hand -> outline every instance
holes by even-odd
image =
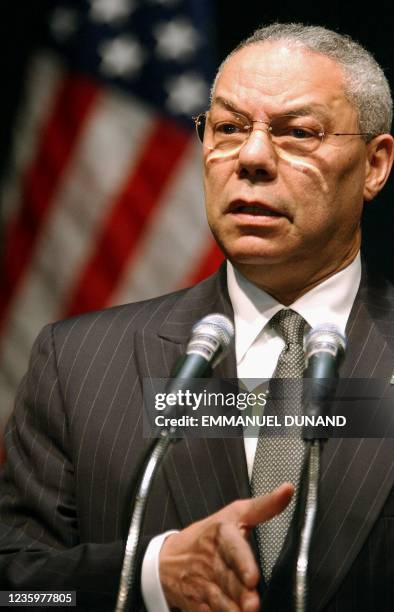
[[[294,492],[294,486],[288,483],[285,483],[267,495],[249,499],[235,501],[207,518],[192,524],[178,533],[170,535],[163,543],[159,558],[161,583],[169,607],[189,612],[258,612],[260,607],[257,589],[259,578],[259,570],[252,550],[247,539],[250,530],[258,524],[268,520],[281,512],[288,504]]]

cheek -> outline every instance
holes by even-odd
[[[291,211],[293,215],[293,223],[290,229],[290,234],[299,239],[301,235],[308,245],[310,237],[320,236],[319,240],[327,232],[332,232],[332,227],[335,223],[333,210],[331,174],[324,164],[317,165],[314,161],[294,157],[285,152],[281,151],[280,155],[282,168],[283,183],[291,201]]]
[[[316,190],[321,193],[325,194],[329,193],[330,189],[328,181],[323,170],[319,168],[311,162],[293,156],[284,151],[280,151],[279,155],[284,165],[294,170],[301,182],[301,187],[314,191]],[[308,182],[308,185],[305,185],[305,178]]]
[[[352,159],[350,158],[343,171],[339,173],[338,188],[346,199],[352,202],[354,209],[358,209],[363,206],[364,199],[363,195],[365,182],[365,165],[361,159]]]
[[[281,159],[284,170],[282,175],[289,191],[293,196],[293,202],[301,204],[295,206],[296,215],[303,224],[310,225],[331,225],[340,221],[354,226],[354,220],[359,217],[363,202],[363,174],[364,170],[359,158],[355,155],[346,158],[332,155],[326,158],[320,158],[316,160],[308,160],[295,158],[281,151]],[[292,170],[286,172],[285,167]]]
[[[204,189],[207,212],[212,214],[214,209],[218,212],[221,207],[221,202],[225,193],[226,186],[235,172],[235,162],[230,160],[216,159],[213,162],[208,155],[204,160]]]

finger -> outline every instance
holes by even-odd
[[[236,603],[242,612],[260,612],[260,599],[256,588],[249,589],[245,587],[243,583],[241,582],[233,571],[228,571],[225,584],[221,587],[224,594],[232,601]]]
[[[247,591],[243,596],[240,603],[240,607],[243,612],[260,612],[260,599],[258,594],[256,590],[252,591]]]
[[[220,585],[222,591],[229,599],[237,604],[240,610],[244,612],[259,612],[260,608],[260,599],[256,588],[250,589],[246,588],[233,571],[229,570]]]
[[[266,495],[244,500],[245,504],[239,517],[239,527],[253,527],[262,522],[269,520],[284,510],[290,501],[294,492],[294,486],[290,483],[283,483],[282,485]]]
[[[220,587],[223,593],[242,608],[242,602],[247,600],[247,596],[250,591],[243,581],[239,577],[234,570],[227,565],[223,559],[221,561],[221,566],[217,572],[219,566],[218,562],[215,570],[215,577],[213,581]]]
[[[218,543],[219,551],[226,564],[235,574],[237,578],[237,583],[232,583],[231,588],[236,589],[236,600],[240,601],[245,588],[252,589],[257,586],[259,579],[259,570],[252,550],[248,542],[238,527],[233,523],[226,523],[221,525],[218,534]]]
[[[209,583],[207,586],[207,598],[206,603],[208,603],[211,609],[218,612],[241,612],[241,608],[222,591],[217,585],[213,583]]]

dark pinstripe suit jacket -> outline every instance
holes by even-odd
[[[136,471],[146,447],[141,424],[142,378],[168,376],[177,357],[182,353],[193,323],[207,313],[219,311],[232,315],[226,289],[224,270],[191,289],[153,300],[93,313],[46,327],[35,344],[28,373],[20,386],[15,410],[6,435],[8,462],[1,483],[0,582],[2,589],[77,589],[80,609],[110,609],[114,602],[122,560]],[[322,491],[316,538],[312,551],[311,602],[313,611],[393,611],[394,552],[393,440],[329,440],[323,452]],[[250,496],[243,439],[212,440],[184,440],[173,447],[164,465],[147,509],[142,550],[151,536],[170,528],[180,528],[209,514],[237,498]],[[364,280],[352,310],[348,326],[349,347],[343,376],[390,378],[394,367],[394,297],[392,289],[383,283],[373,287]],[[275,568],[268,593],[262,584],[264,611],[289,611],[289,587],[292,568],[289,542]],[[217,376],[235,377],[235,361],[233,353],[218,367]],[[387,384],[388,395],[394,389]]]

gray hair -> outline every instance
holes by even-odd
[[[311,26],[298,23],[276,23],[271,25],[257,29],[253,34],[241,42],[225,59],[220,66],[212,88],[213,93],[219,75],[228,59],[240,50],[250,45],[267,42],[284,41],[295,44],[309,50],[326,56],[334,60],[342,69],[345,81],[345,96],[358,109],[359,127],[360,131],[374,135],[390,132],[392,119],[392,110],[393,104],[389,85],[383,71],[370,52],[349,36],[338,33],[320,26]]]

